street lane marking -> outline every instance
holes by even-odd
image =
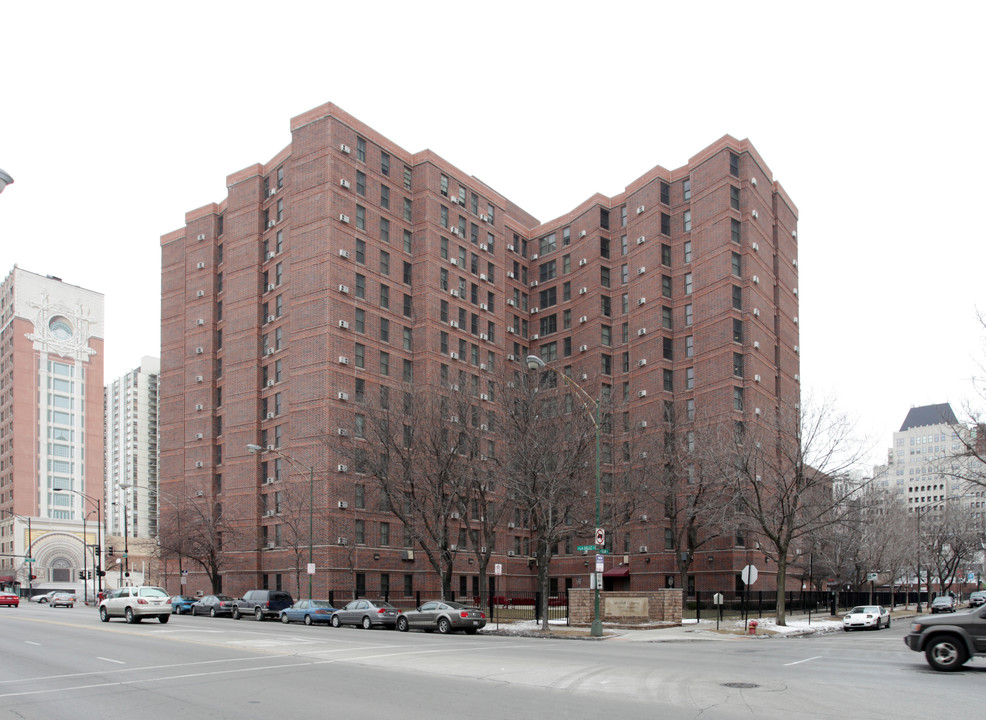
[[[133,667],[118,671],[128,673],[152,670],[159,670],[180,667],[193,667],[197,665],[207,665],[220,663],[239,662],[270,659],[269,654],[250,657],[213,660],[186,663],[177,663],[153,666]],[[22,682],[32,682],[70,678],[77,678],[93,676],[102,676],[105,671],[94,671],[96,672],[73,673],[9,680],[0,680],[0,685],[7,685]]]
[[[36,646],[41,646],[41,643],[39,643],[31,641],[25,641],[26,644],[28,644]]]
[[[123,661],[121,661],[103,657],[99,656],[97,656],[97,660],[98,659],[109,662],[119,664],[127,664]]]
[[[822,656],[816,656],[785,664],[784,666],[791,666],[811,661],[817,659],[821,659]]]

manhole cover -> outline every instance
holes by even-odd
[[[721,686],[730,688],[743,689],[750,689],[759,687],[759,685],[753,683],[735,682],[728,683],[722,683]]]

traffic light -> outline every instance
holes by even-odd
[[[78,571],[79,575],[79,579],[85,580],[86,578],[86,572],[82,570]]]
[[[113,556],[114,555],[114,551],[113,546],[107,546],[106,550],[106,554],[109,556]]]
[[[31,575],[30,576],[30,580],[32,580],[32,581],[37,579],[37,576],[33,574]]]
[[[99,555],[100,551],[100,546],[98,545],[94,545],[92,546],[94,554]]]
[[[90,570],[88,571],[87,572],[87,579],[92,579],[92,571]]]

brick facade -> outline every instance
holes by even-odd
[[[666,400],[694,399],[706,415],[750,416],[754,408],[772,406],[799,393],[796,209],[749,141],[723,136],[676,171],[655,167],[615,197],[593,196],[564,216],[543,224],[498,193],[430,151],[410,153],[330,103],[291,120],[292,143],[271,160],[229,175],[225,200],[188,212],[185,227],[162,237],[161,491],[215,506],[236,529],[224,543],[223,591],[233,594],[264,585],[297,591],[299,557],[307,563],[308,548],[287,548],[282,540],[284,495],[303,496],[313,473],[315,593],[350,593],[361,579],[367,589],[434,590],[438,584],[424,558],[408,559],[399,522],[380,507],[371,483],[347,469],[332,437],[353,424],[354,402],[361,393],[376,397],[382,384],[396,389],[409,371],[417,382],[437,383],[444,372],[484,393],[494,367],[521,362],[528,351],[550,355],[625,395],[631,411],[654,416]],[[632,528],[624,544],[631,561],[633,589],[664,589],[673,566],[656,518]],[[698,588],[732,586],[735,573],[757,553],[726,546],[714,549],[696,570]],[[526,558],[505,556],[517,532],[505,530],[498,593],[533,591],[534,577]],[[561,593],[587,575],[582,554],[563,554],[553,561],[552,575]],[[473,593],[475,574],[464,555],[457,562],[455,589]],[[284,457],[248,454],[246,444],[276,447]],[[743,386],[747,409],[735,414],[732,403],[735,386]],[[734,351],[747,359],[744,378],[731,376]],[[191,574],[188,590],[207,589],[204,576]],[[732,337],[736,319],[743,321],[743,338]],[[742,292],[741,308],[734,308],[733,285]],[[674,390],[664,390],[665,371],[670,371]],[[734,255],[740,259],[740,275],[732,275]],[[599,375],[608,357],[608,376]]]
[[[680,624],[682,620],[682,590],[667,590],[613,591],[600,591],[600,620],[605,623],[626,624],[639,624],[654,622]],[[569,595],[569,622],[573,625],[588,625],[592,623],[594,612],[594,591],[587,589],[572,589]]]

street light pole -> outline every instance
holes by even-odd
[[[307,466],[309,477],[309,528],[308,559],[309,570],[314,563],[313,556],[313,517],[314,495],[314,466]],[[279,450],[265,448],[259,445],[253,444],[247,444],[246,449],[252,454],[257,454],[272,453],[284,458],[297,468],[306,468],[301,463],[291,456],[284,452]],[[308,571],[308,599],[311,600],[313,596],[312,585],[312,573]]]
[[[123,568],[128,579],[130,576],[129,567],[128,534],[129,534],[128,523],[128,514],[127,509],[128,501],[127,492],[133,485],[129,483],[121,483],[117,486],[122,492],[123,521],[124,525],[124,545]]]
[[[594,426],[595,432],[595,529],[599,531],[601,520],[600,506],[601,468],[601,439],[600,416],[600,401],[591,397],[588,392],[572,379],[535,355],[530,355],[525,359],[529,369],[534,370],[548,369],[558,375],[566,382],[573,386],[583,399],[583,406]],[[590,630],[590,637],[601,637],[603,633],[600,611],[600,578],[595,569],[593,571],[594,579],[593,583],[594,592],[593,618]],[[587,403],[591,403],[594,409],[590,411]]]

